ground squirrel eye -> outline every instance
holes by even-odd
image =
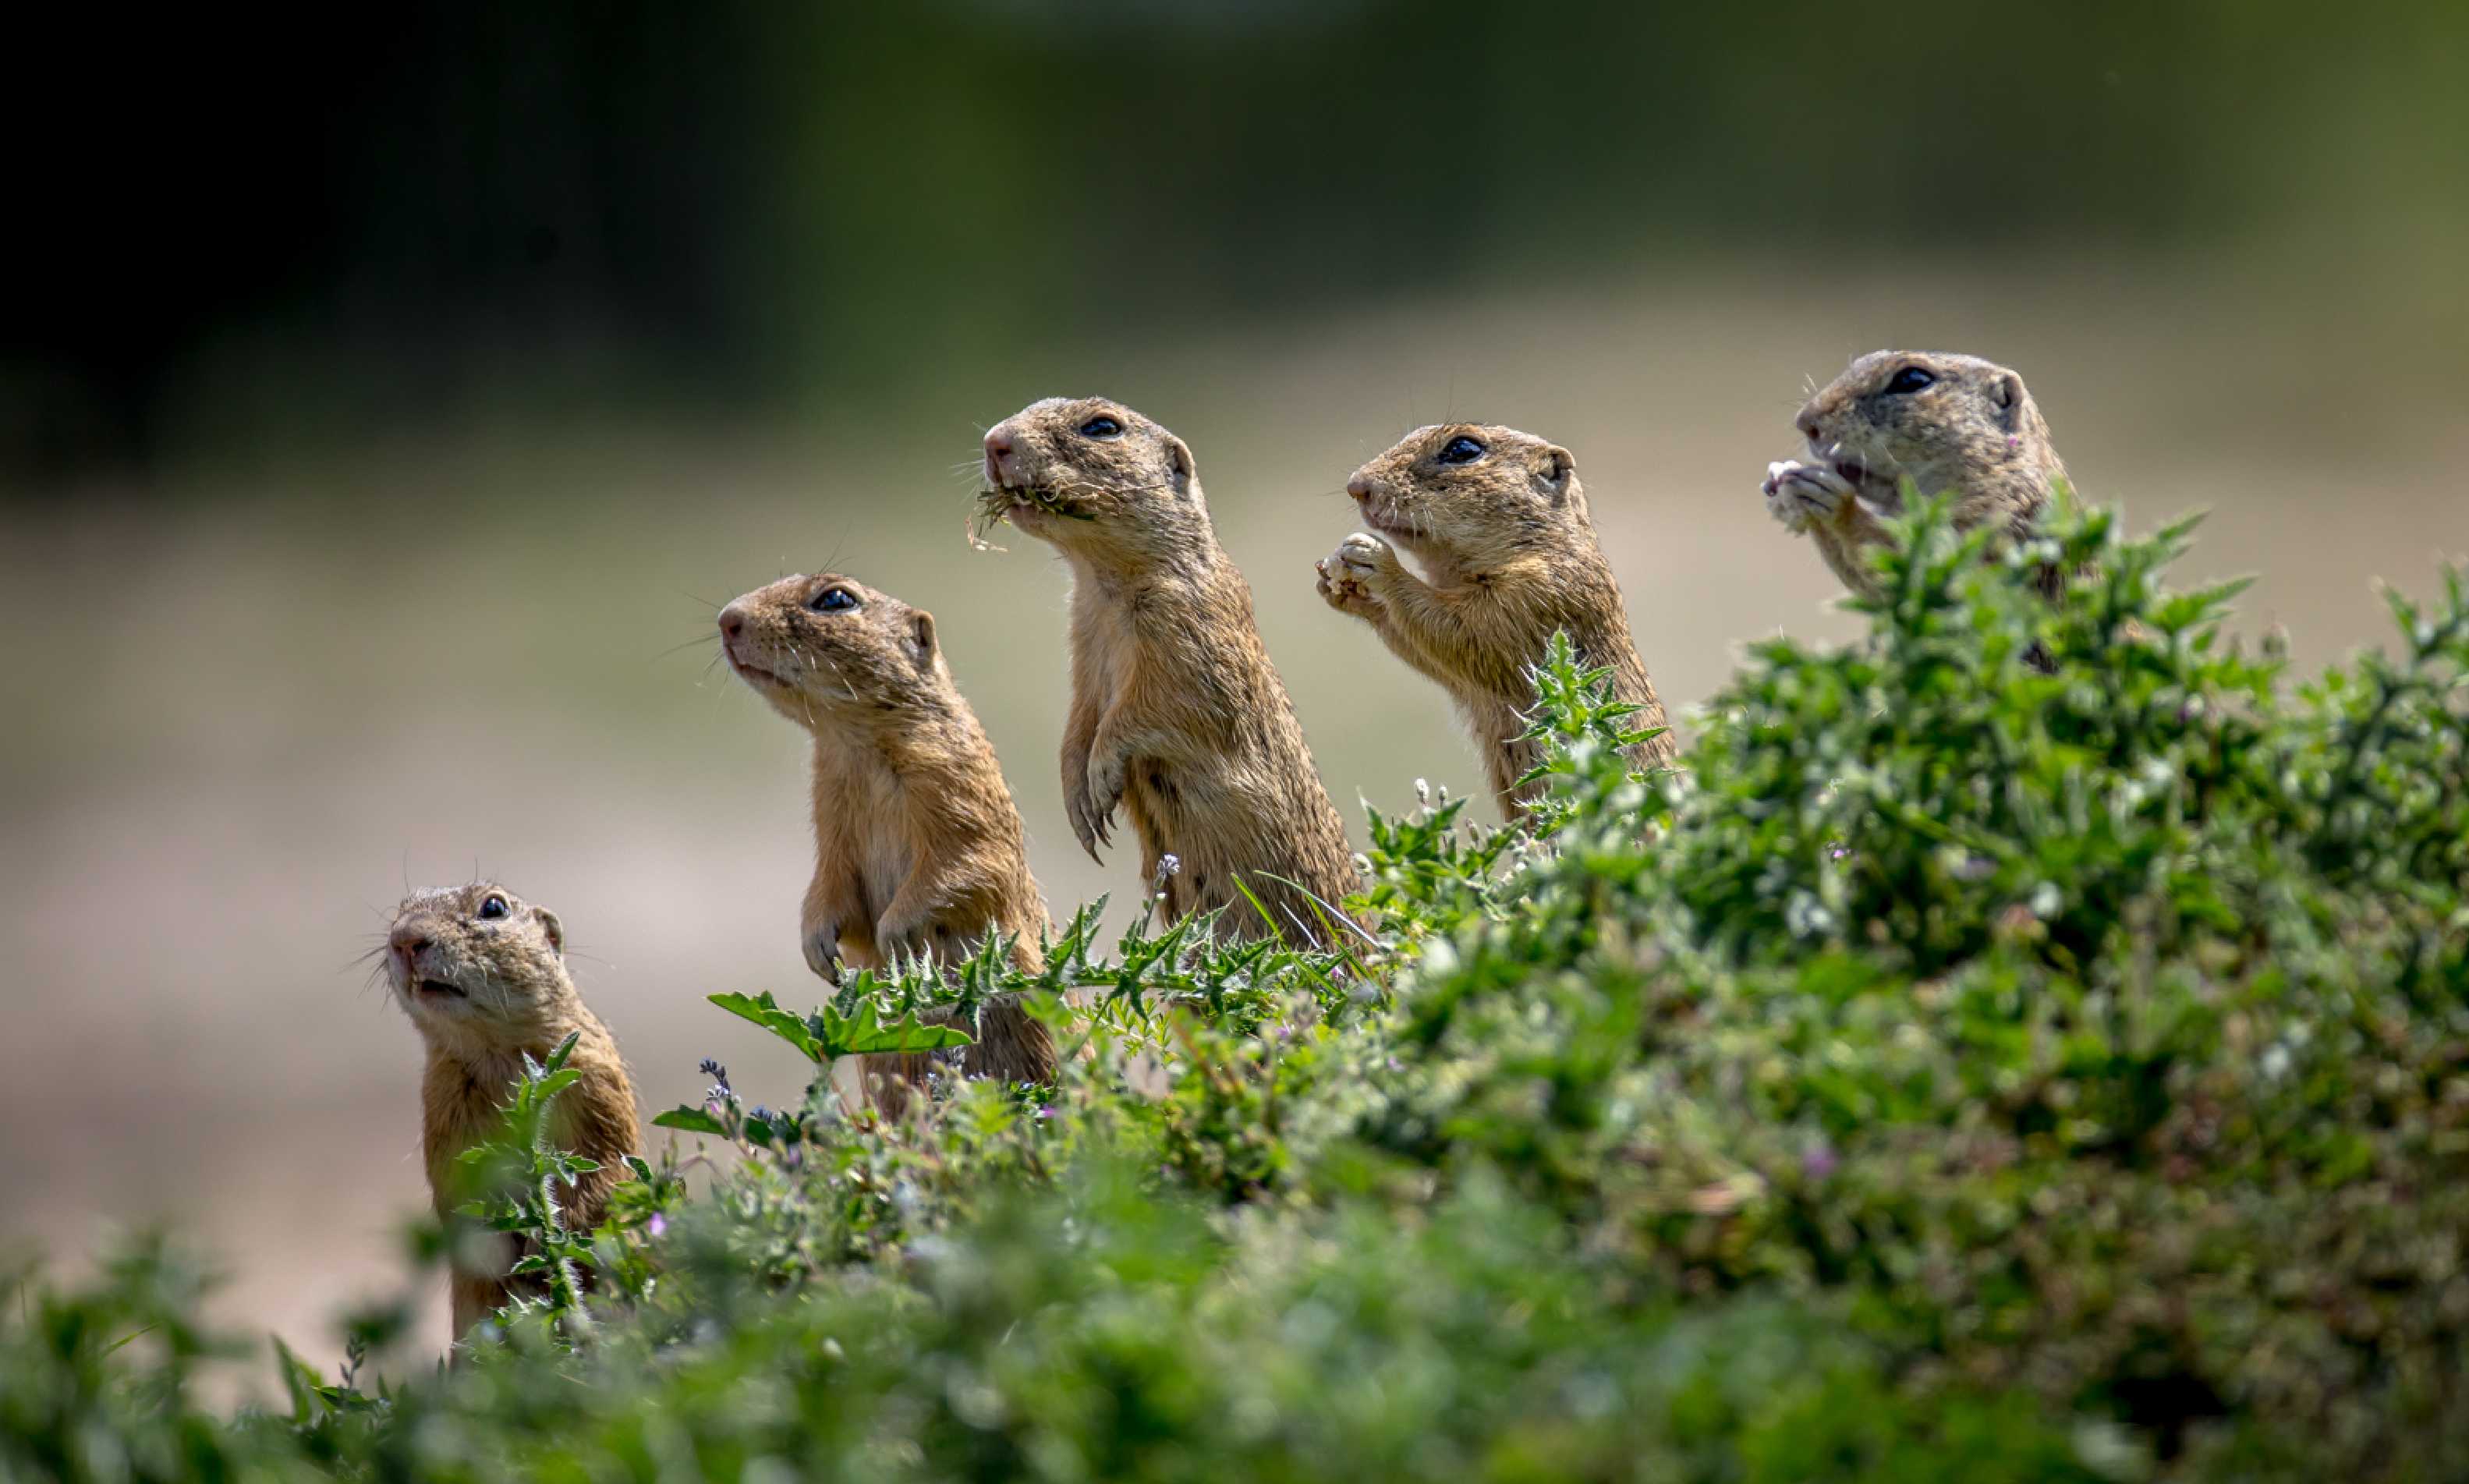
[[[493,894],[484,899],[480,907],[478,915],[482,919],[494,919],[507,917],[510,913],[509,903],[502,895]]]
[[[855,596],[844,588],[833,587],[822,591],[810,600],[808,607],[817,612],[833,613],[849,611],[861,606]]]
[[[1455,466],[1470,463],[1482,457],[1487,451],[1482,442],[1467,436],[1460,435],[1451,439],[1440,452],[1437,462],[1444,466]]]
[[[1098,415],[1080,425],[1078,431],[1084,436],[1096,440],[1114,439],[1122,433],[1121,425],[1110,416]]]
[[[1898,370],[1883,389],[1889,394],[1907,394],[1917,392],[1934,384],[1937,379],[1933,374],[1918,366],[1906,366]]]

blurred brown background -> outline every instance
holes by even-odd
[[[1065,574],[1034,543],[977,553],[961,539],[980,429],[1041,394],[1106,392],[1185,434],[1335,797],[1399,808],[1419,776],[1465,789],[1478,776],[1441,696],[1313,596],[1310,565],[1352,527],[1343,477],[1409,426],[1457,415],[1526,426],[1575,450],[1653,674],[1680,705],[1705,700],[1751,636],[1849,634],[1816,556],[1765,522],[1755,488],[1807,386],[1881,344],[1972,350],[2025,372],[2083,488],[2144,524],[2211,507],[2191,575],[2259,571],[2243,623],[2283,622],[2308,665],[2381,636],[2375,578],[2422,589],[2468,545],[2469,11],[2445,2],[2344,12],[2287,3],[2010,10],[1109,3],[938,2],[859,16],[759,5],[444,6],[294,26],[214,16],[174,32],[54,30],[24,53],[45,76],[7,104],[26,154],[12,296],[0,335],[0,607],[15,721],[1,741],[0,1249],[37,1246],[74,1266],[118,1227],[166,1220],[224,1258],[226,1317],[330,1358],[333,1311],[395,1281],[397,1226],[421,1205],[414,1033],[358,964],[403,889],[489,873],[564,915],[581,985],[625,1042],[649,1111],[692,1096],[710,1055],[755,1099],[793,1097],[805,1069],[700,997],[725,987],[814,999],[794,940],[808,857],[799,735],[708,664],[711,606],[784,572],[837,566],[936,612],[954,667],[1005,759],[1051,904],[1134,891],[1129,860],[1082,857],[1058,808]]]

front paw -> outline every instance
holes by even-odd
[[[1096,853],[1091,844],[1091,835],[1097,844],[1111,844],[1110,834],[1115,812],[1126,787],[1126,759],[1119,755],[1104,757],[1092,756],[1081,800],[1081,815],[1089,829],[1081,838],[1093,856]]]
[[[1790,460],[1771,463],[1762,488],[1768,515],[1795,534],[1813,524],[1833,522],[1857,496],[1856,488],[1831,468]]]
[[[1316,564],[1319,591],[1331,608],[1359,615],[1369,615],[1380,606],[1369,584],[1384,561],[1394,563],[1395,555],[1379,538],[1359,532],[1349,535],[1329,557]]]
[[[1093,793],[1091,777],[1085,773],[1081,777],[1067,784],[1065,801],[1067,817],[1077,839],[1092,859],[1102,864],[1097,846],[1111,844],[1110,833],[1115,801],[1119,796],[1119,782],[1114,796],[1100,796]]]
[[[825,922],[808,927],[802,935],[801,948],[809,969],[828,983],[838,985],[841,982],[841,968],[839,937],[836,923]]]

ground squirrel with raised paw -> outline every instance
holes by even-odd
[[[1676,753],[1667,716],[1633,643],[1620,588],[1601,549],[1574,461],[1568,451],[1517,429],[1477,424],[1419,428],[1353,474],[1347,485],[1371,531],[1351,534],[1318,567],[1320,593],[1330,606],[1366,621],[1396,656],[1447,688],[1471,732],[1504,818],[1513,819],[1541,784],[1517,785],[1541,756],[1535,745],[1521,740],[1536,699],[1531,670],[1542,661],[1554,633],[1566,632],[1583,665],[1611,668],[1615,698],[1640,707],[1626,725],[1658,733],[1629,750],[1634,767],[1667,764]],[[1428,582],[1402,564],[1393,543],[1425,566]]]

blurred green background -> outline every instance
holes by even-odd
[[[362,438],[373,419],[399,427],[628,399],[705,412],[856,400],[897,410],[964,369],[993,381],[1029,346],[1179,339],[1231,320],[1298,321],[1424,294],[1676,264],[1994,266],[2051,250],[2109,262],[2160,252],[2210,264],[2448,283],[2469,206],[2468,22],[2456,3],[2339,8],[2283,0],[1950,7],[1552,5],[984,0],[868,7],[540,2],[291,18],[193,12],[123,38],[113,17],[34,23],[76,28],[12,106],[38,211],[12,234],[35,261],[10,322],[15,452],[48,461]]]
[[[1340,806],[1405,804],[1415,778],[1478,780],[1444,701],[1312,595],[1310,564],[1352,528],[1345,475],[1414,424],[1455,415],[1521,424],[1573,448],[1656,680],[1682,706],[1710,696],[1746,637],[1853,632],[1814,554],[1765,522],[1755,487],[1808,386],[1881,344],[1971,350],[2023,371],[2085,490],[2148,523],[2211,506],[2196,572],[2260,571],[2248,626],[2285,623],[2310,661],[2378,633],[2372,579],[2417,586],[2469,544],[2469,6],[2228,4],[1932,8],[980,2],[884,6],[450,5],[296,18],[52,16],[30,22],[10,99],[18,266],[0,333],[0,607],[16,722],[0,744],[0,944],[12,980],[0,1053],[0,1238],[76,1260],[109,1223],[170,1219],[226,1255],[229,1312],[328,1355],[321,1321],[394,1270],[393,1227],[419,1204],[415,1036],[356,966],[402,889],[489,872],[564,915],[583,985],[625,1042],[648,1104],[690,1097],[712,1055],[756,1098],[792,1096],[801,1072],[699,999],[724,987],[810,998],[794,927],[808,863],[799,736],[708,664],[711,606],[786,571],[839,567],[930,609],[1007,766],[1052,903],[1133,890],[1130,861],[1081,856],[1058,808],[1065,575],[1041,547],[974,552],[961,540],[981,429],[1039,395],[1106,392],[1183,432]]]

